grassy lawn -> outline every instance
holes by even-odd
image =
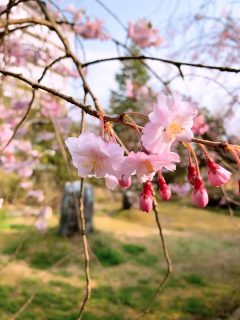
[[[240,249],[240,231],[235,228],[228,216],[221,212],[196,209],[183,202],[171,202],[169,203],[160,203],[161,218],[167,243],[172,260],[174,271],[164,289],[157,298],[150,312],[144,319],[174,320],[175,319],[188,320],[228,319],[230,314],[240,305]],[[34,219],[30,217],[12,217],[2,210],[0,214],[0,257],[0,320],[10,319],[35,291],[32,301],[16,319],[23,320],[75,320],[84,292],[84,261],[80,236],[68,239],[60,238],[57,234],[57,216],[53,218],[47,234],[41,235],[34,229]],[[166,266],[153,214],[143,214],[137,210],[121,211],[119,199],[106,192],[98,191],[96,195],[95,218],[95,232],[89,235],[91,251],[92,296],[82,319],[87,320],[101,320],[134,319],[144,308],[166,271]],[[240,218],[235,219],[240,225]]]

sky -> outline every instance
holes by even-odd
[[[127,0],[100,0],[116,15],[126,27],[129,21],[134,21],[139,18],[146,17],[151,20],[152,24],[160,29],[160,34],[168,34],[170,26],[175,27],[175,31],[179,29],[181,33],[171,48],[166,51],[162,48],[148,50],[148,53],[156,57],[168,58],[174,52],[177,47],[184,46],[185,34],[182,33],[182,28],[188,16],[192,16],[201,9],[206,15],[218,17],[223,10],[231,5],[235,1],[219,0]],[[92,66],[88,68],[88,80],[105,109],[107,109],[111,90],[117,88],[115,77],[121,65],[120,63],[115,61]],[[201,102],[204,107],[208,107],[210,111],[214,113],[218,112],[218,107],[217,98],[221,99],[219,87],[214,84],[207,87],[201,79],[196,79],[189,81],[176,80],[175,84],[179,91],[185,94],[189,94]],[[77,8],[83,8],[90,17],[96,17],[102,19],[105,23],[106,30],[117,39],[124,43],[126,39],[126,32],[120,24],[95,0],[61,0],[62,9],[71,3]],[[110,41],[99,42],[99,41],[88,40],[83,42],[86,53],[86,60],[89,61],[100,58],[117,56],[116,46]],[[165,67],[161,63],[148,63],[157,71]],[[180,51],[178,59],[188,61],[188,55],[183,49],[184,55]],[[152,79],[152,84],[156,89],[160,86],[156,80]],[[167,44],[171,43],[171,33],[166,40]],[[235,83],[236,79],[232,77],[228,82]],[[78,55],[82,58],[81,49]],[[187,36],[194,37],[194,33]],[[73,91],[79,90],[75,87]],[[203,6],[207,3],[207,6]]]

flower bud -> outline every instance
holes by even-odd
[[[210,182],[213,186],[218,187],[226,183],[227,183],[231,176],[231,172],[227,170],[221,166],[214,162],[210,159],[207,159],[206,162],[208,169],[208,177]]]
[[[130,187],[132,182],[131,180],[131,176],[128,178],[126,179],[123,175],[122,178],[118,180],[118,183],[119,185],[122,189],[126,189]]]
[[[158,178],[159,194],[161,196],[162,200],[167,201],[171,198],[171,190],[169,186],[167,184],[163,176],[161,175],[159,175]]]
[[[189,164],[188,167],[187,177],[189,182],[193,185],[194,185],[195,180],[197,176],[197,171],[196,167],[192,164]]]
[[[140,209],[145,212],[147,212],[147,213],[151,211],[153,206],[153,190],[152,185],[150,181],[148,181],[144,184],[143,189],[143,190],[140,195],[139,201]]]
[[[145,212],[149,213],[152,210],[153,202],[152,196],[151,196],[141,193],[140,196],[139,201],[140,209]]]
[[[204,188],[202,180],[200,177],[196,177],[195,180],[193,192],[193,203],[198,207],[204,208],[208,203],[209,200],[207,190]]]

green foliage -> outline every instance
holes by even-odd
[[[125,261],[125,259],[121,253],[120,252],[105,245],[101,247],[100,247],[95,250],[95,254],[99,260],[102,264],[102,265],[107,267],[119,265]]]
[[[1,185],[5,187],[2,187],[1,190],[1,197],[6,201],[11,203],[12,202],[16,199],[15,198],[19,199],[20,198],[24,195],[23,194],[19,188],[20,179],[18,175],[13,173],[9,173],[7,174],[2,171],[0,171],[0,175]]]
[[[179,319],[190,320],[200,320],[225,319],[239,306],[240,296],[238,288],[239,278],[239,242],[237,237],[232,237],[232,229],[226,216],[218,215],[207,210],[202,211],[187,207],[182,207],[177,203],[161,203],[161,216],[164,227],[171,233],[167,238],[167,242],[173,263],[174,271],[170,277],[146,318],[150,320],[160,319],[165,320]],[[32,302],[20,316],[18,320],[76,320],[79,304],[84,294],[84,260],[83,255],[79,249],[81,245],[81,237],[67,239],[58,237],[55,229],[50,229],[44,237],[31,229],[24,228],[16,229],[16,223],[24,224],[26,218],[12,217],[8,219],[5,212],[0,219],[15,227],[2,230],[1,254],[14,254],[19,245],[25,239],[17,257],[22,260],[21,265],[17,259],[10,259],[11,268],[4,267],[1,279],[0,294],[0,320],[9,319],[27,300],[33,291],[37,288],[37,293]],[[124,217],[124,212],[117,212],[121,216],[108,217],[115,225],[118,220],[118,232],[123,228],[120,240],[119,233],[111,234],[104,231],[96,231],[88,236],[90,246],[104,267],[100,266],[93,255],[91,255],[91,273],[94,283],[90,300],[82,320],[122,320],[123,311],[126,319],[133,319],[143,310],[166,272],[166,265],[164,260],[160,241],[156,232],[154,217],[148,216],[147,228],[145,217],[134,210],[130,210],[131,216],[136,216],[135,220],[128,220],[127,224],[131,231],[131,223],[142,232],[140,237],[133,232],[130,240]],[[67,260],[51,269],[51,266],[65,254],[73,254],[73,258]],[[109,210],[109,200],[104,207],[101,203],[101,208]],[[176,232],[176,226],[181,226],[183,230]],[[26,271],[20,275],[19,267]],[[99,219],[97,227],[102,230]]]
[[[123,246],[123,250],[133,256],[139,256],[140,254],[145,252],[146,250],[146,248],[142,246],[134,244],[124,244]]]
[[[213,310],[209,309],[209,308],[206,303],[199,298],[191,297],[187,299],[183,307],[183,308],[186,312],[191,314],[193,315],[208,316],[212,315],[213,314]]]
[[[205,281],[202,277],[202,276],[198,274],[193,273],[191,274],[190,274],[184,277],[187,282],[195,286],[203,287],[207,285]]]
[[[151,287],[146,285],[140,286],[142,285],[138,286],[132,286],[124,287],[119,290],[119,296],[121,301],[124,305],[132,307],[138,309],[136,310],[141,310],[146,304],[152,296],[154,292],[154,288]]]

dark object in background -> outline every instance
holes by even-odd
[[[64,192],[61,205],[60,219],[59,234],[62,236],[70,236],[76,233],[80,232],[78,224],[78,219],[77,215],[79,214],[79,200],[78,200],[80,192],[80,181],[76,181],[74,182],[67,182],[64,188]],[[84,212],[85,219],[86,225],[86,232],[88,233],[93,231],[93,203],[94,199],[92,186],[89,184],[84,184],[83,196]]]
[[[133,205],[135,201],[134,193],[131,191],[123,191],[122,206],[124,210],[126,210],[130,209]]]

